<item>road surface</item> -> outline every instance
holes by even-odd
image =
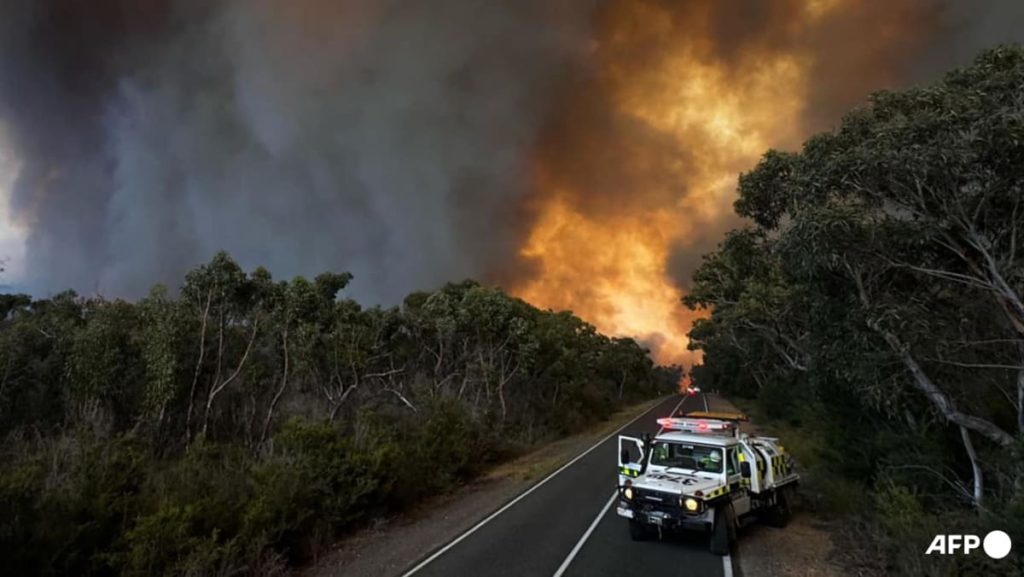
[[[634,542],[629,538],[627,521],[618,517],[614,512],[617,478],[617,434],[657,433],[656,417],[667,416],[679,405],[685,411],[706,409],[706,400],[701,395],[693,397],[672,396],[620,430],[582,453],[551,475],[537,483],[473,527],[414,565],[403,577],[504,576],[645,576],[700,575],[704,577],[731,577],[731,559],[710,555],[706,536],[695,534],[669,537],[662,541]]]

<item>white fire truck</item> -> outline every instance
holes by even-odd
[[[719,555],[727,554],[738,529],[746,520],[758,517],[776,526],[786,526],[790,517],[790,508],[799,479],[790,457],[776,438],[740,434],[739,423],[748,419],[736,413],[692,412],[682,416],[657,419],[661,429],[656,436],[643,439],[619,435],[619,500],[617,514],[628,519],[630,534],[634,540],[642,540],[665,531],[695,529],[710,533],[710,551]]]

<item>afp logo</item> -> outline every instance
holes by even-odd
[[[993,559],[1001,559],[1007,556],[1011,549],[1011,540],[1007,533],[996,529],[987,534],[983,541],[976,535],[958,535],[954,534],[946,535],[940,534],[935,537],[924,554],[934,554],[948,555],[955,554],[960,551],[967,556],[974,550],[981,546],[986,554]]]

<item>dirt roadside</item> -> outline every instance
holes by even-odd
[[[792,519],[785,529],[777,529],[758,523],[750,524],[741,529],[733,561],[737,577],[840,577],[846,574],[839,565],[831,560],[835,549],[828,523],[802,507],[798,500]],[[732,403],[718,396],[708,394],[709,410],[734,412],[738,410]],[[760,433],[755,423],[744,423],[740,430],[752,434]]]
[[[357,532],[339,542],[315,563],[298,573],[306,577],[380,577],[397,576],[426,554],[450,541],[520,493],[571,459],[651,408],[664,398],[624,408],[604,423],[586,432],[548,444],[524,456],[499,466],[476,481],[453,492],[430,499],[415,510],[396,517],[380,520],[376,525]]]

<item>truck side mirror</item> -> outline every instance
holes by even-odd
[[[627,448],[623,448],[620,454],[620,462],[624,464],[631,463],[633,462],[630,452]]]
[[[750,463],[746,461],[740,463],[741,476],[744,478],[751,478],[751,472]]]

